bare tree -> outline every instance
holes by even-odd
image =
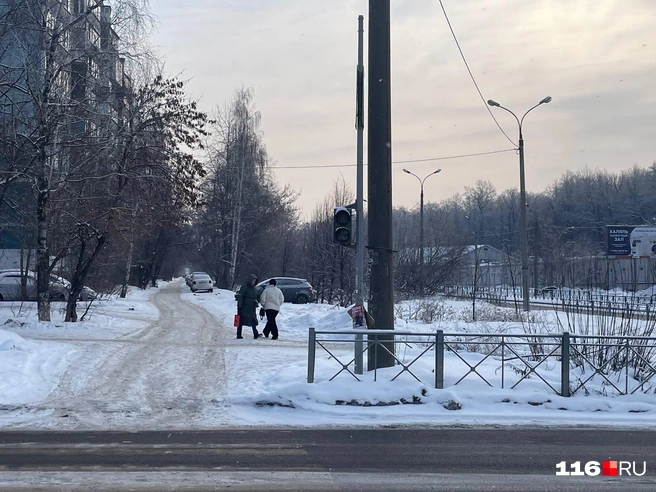
[[[36,220],[38,314],[41,321],[50,320],[49,291],[49,275],[54,263],[50,259],[49,236],[51,194],[60,188],[67,178],[89,164],[91,155],[86,144],[89,138],[98,136],[98,128],[90,112],[107,112],[108,102],[95,100],[102,92],[98,87],[88,87],[90,79],[96,78],[101,70],[117,73],[122,62],[115,44],[117,33],[111,25],[111,8],[105,5],[103,0],[75,1],[71,3],[58,0],[7,0],[1,13],[3,71],[0,82],[3,107],[11,108],[9,127],[13,130],[3,148],[12,150],[11,165],[3,170],[2,182],[26,180],[32,183],[36,197],[34,208]],[[114,4],[118,12],[132,11],[133,16],[122,18],[126,30],[142,21],[141,9],[145,4],[143,0],[116,0]],[[65,255],[65,251],[58,251],[55,260]]]

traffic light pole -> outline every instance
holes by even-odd
[[[364,18],[361,14],[358,18],[358,54],[356,100],[357,159],[357,186],[356,209],[356,282],[355,305],[363,306],[364,300],[364,278],[365,274],[364,259],[364,213],[363,209],[364,177],[363,147],[364,131],[364,92],[363,37],[364,30],[363,26]],[[362,335],[357,335],[355,346],[355,374],[363,374],[363,352],[364,348]]]
[[[392,211],[391,140],[391,81],[390,58],[390,0],[369,0],[368,65],[368,207],[368,245],[371,257],[370,294],[369,304],[370,312],[375,321],[375,329],[394,330]],[[376,340],[384,340],[383,345],[371,344],[368,353],[368,370],[394,366],[394,342],[388,342],[393,336],[383,336],[377,335]]]

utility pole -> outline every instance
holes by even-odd
[[[522,290],[523,302],[523,311],[530,311],[529,289],[528,245],[527,220],[525,178],[524,149],[524,143],[522,131],[520,123],[519,136],[520,179],[520,235]]]
[[[475,261],[474,268],[473,284],[472,297],[472,321],[476,321],[476,312],[475,305],[476,307],[477,284],[478,279],[479,257],[479,247],[478,242],[477,231],[475,228],[474,235],[474,248],[475,246],[474,257]]]
[[[356,306],[361,306],[364,313],[363,303],[365,267],[364,262],[364,213],[363,209],[364,177],[363,147],[364,131],[364,70],[363,61],[364,29],[363,24],[364,18],[361,14],[358,18],[358,54],[356,100],[357,164],[356,229],[356,283],[355,302]],[[363,335],[357,335],[355,346],[355,374],[363,374]]]
[[[536,213],[535,215],[534,243],[533,275],[534,294],[537,298],[539,288],[538,269],[539,240],[538,217]]]
[[[425,282],[424,259],[424,191],[423,182],[421,183],[420,198],[420,273],[419,279],[420,281],[420,296],[424,298],[425,292]]]
[[[369,310],[375,321],[375,328],[382,330],[394,330],[394,322],[392,214],[391,139],[391,90],[390,49],[390,0],[369,0],[368,67],[369,80],[368,89],[368,211],[368,234],[371,259],[370,291]],[[368,352],[368,370],[394,366],[394,343],[388,342],[383,345],[370,344]],[[392,340],[393,336],[385,336],[384,340]]]
[[[404,168],[402,171],[413,176],[420,182],[420,246],[419,244],[420,260],[419,276],[420,286],[420,296],[424,298],[425,290],[424,254],[424,182],[431,176],[440,173],[442,169],[438,169],[429,174],[422,179],[418,176],[407,169]]]
[[[551,102],[552,98],[549,95],[525,112],[521,119],[512,111],[493,100],[488,100],[488,105],[501,108],[513,115],[517,122],[519,131],[519,144],[518,148],[520,165],[520,237],[521,259],[522,290],[523,302],[523,311],[530,311],[529,290],[529,277],[528,254],[527,245],[528,241],[526,209],[525,167],[524,156],[524,142],[522,128],[524,119],[529,112],[541,105]]]

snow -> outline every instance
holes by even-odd
[[[40,401],[48,394],[57,381],[58,375],[65,366],[67,354],[73,349],[70,345],[59,343],[48,343],[37,341],[27,340],[13,332],[0,329],[0,405],[9,405]],[[15,327],[15,322],[8,323],[8,328]]]
[[[347,362],[353,357],[353,345],[337,342],[351,337],[351,321],[345,308],[322,304],[284,305],[278,318],[280,340],[253,339],[246,327],[243,340],[236,340],[232,323],[235,310],[234,292],[224,290],[192,294],[180,280],[145,291],[131,290],[126,299],[95,300],[84,322],[63,324],[61,310],[55,309],[52,323],[37,323],[34,305],[0,303],[0,427],[75,429],[204,428],[259,426],[419,425],[484,424],[644,426],[656,424],[656,396],[653,391],[615,397],[599,375],[586,384],[591,393],[562,397],[536,376],[525,379],[509,365],[505,366],[504,385],[501,389],[500,363],[484,351],[470,352],[465,342],[457,353],[476,369],[493,387],[468,370],[468,366],[454,352],[445,352],[445,389],[434,389],[434,361],[431,349],[409,367],[421,382],[397,366],[359,375],[360,382],[345,370],[332,379],[343,366],[330,354],[317,346],[314,384],[307,384],[308,330],[340,330],[344,335],[318,335],[337,359]],[[559,312],[535,312],[531,322],[519,320],[514,311],[477,302],[478,322],[471,322],[471,303],[452,300],[398,302],[396,309],[396,331],[430,334],[440,330],[450,333],[520,333],[529,330],[560,333],[567,322]],[[538,372],[555,390],[560,388],[560,364],[554,358],[539,366]],[[422,341],[409,336],[407,345],[400,345],[397,354],[407,364],[425,350]],[[184,319],[174,317],[186,305]],[[618,386],[624,381],[611,379]]]

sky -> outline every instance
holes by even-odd
[[[554,99],[530,113],[524,123],[526,185],[529,192],[543,191],[568,170],[601,169],[616,172],[637,166],[646,167],[656,161],[656,94],[653,89],[656,72],[656,4],[653,0],[444,0],[444,5],[462,49],[485,100],[494,99],[520,115],[547,95]],[[151,8],[159,20],[151,40],[166,62],[165,71],[189,79],[189,91],[209,113],[229,101],[238,87],[251,87],[262,119],[261,129],[278,182],[296,189],[302,216],[309,217],[317,204],[329,196],[340,176],[355,191],[356,167],[327,168],[322,166],[356,164],[355,97],[355,70],[357,62],[357,16],[365,15],[365,58],[369,2],[358,0],[151,0]],[[437,0],[391,0],[392,161],[407,161],[511,149],[515,147],[499,130],[471,81]],[[440,167],[442,172],[425,181],[425,202],[445,200],[482,180],[490,180],[498,191],[519,187],[519,159],[515,151],[466,158],[393,164],[393,205],[414,208],[419,202],[419,182],[401,170],[405,167],[422,178]],[[497,108],[491,108],[503,130],[516,143],[519,128],[511,115]],[[292,169],[298,166],[317,166],[317,169]]]

